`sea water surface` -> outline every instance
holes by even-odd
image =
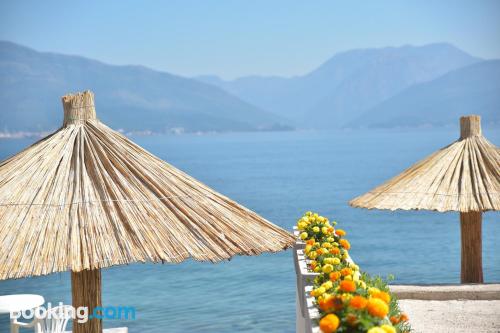
[[[291,230],[297,219],[307,210],[313,210],[334,220],[345,230],[352,245],[351,256],[367,272],[384,276],[394,274],[396,283],[459,283],[460,257],[459,213],[371,211],[349,207],[348,201],[395,175],[416,161],[457,139],[458,129],[429,129],[429,130],[314,132],[239,133],[227,134],[138,137],[131,138],[153,153],[286,229]],[[136,308],[136,321],[105,320],[105,327],[128,326],[130,332],[158,333],[163,332],[295,332],[295,279],[291,250],[278,254],[268,254],[257,257],[237,257],[228,262],[213,264],[188,261],[178,265],[166,264],[136,264],[103,269],[103,302],[105,306],[132,306]],[[27,293],[41,294],[54,304],[60,301],[70,304],[71,300],[69,273],[0,282],[0,294]],[[500,282],[500,213],[485,213],[483,227],[483,258],[485,281]],[[0,160],[10,156],[35,140],[0,140]],[[500,143],[499,130],[485,129],[485,134],[495,145]],[[8,332],[8,317],[0,314],[0,332]]]

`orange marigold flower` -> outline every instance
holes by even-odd
[[[391,299],[390,295],[386,292],[382,291],[378,292],[377,292],[373,294],[372,293],[372,297],[380,299],[386,303],[389,304],[389,303]]]
[[[342,309],[343,305],[343,303],[339,296],[332,296],[330,295],[325,298],[318,301],[318,306],[319,304],[320,309],[326,312],[333,311],[338,311]]]
[[[319,255],[323,254],[323,250],[320,248],[316,250],[317,254]]]
[[[323,333],[331,333],[336,331],[339,326],[340,321],[338,317],[334,314],[328,314],[320,320],[319,324],[320,328]]]
[[[341,281],[339,286],[340,288],[340,290],[347,292],[354,292],[356,289],[356,285],[354,281],[350,280],[344,280],[342,281]]]
[[[335,232],[337,235],[341,237],[346,235],[346,232],[342,229],[337,229]]]
[[[334,230],[334,228],[332,227],[330,227],[327,229],[328,233],[332,233]]]
[[[318,301],[318,304],[321,310],[322,309],[323,311],[327,311],[333,308],[334,306],[334,297],[331,296],[324,299]]]
[[[395,325],[399,323],[400,321],[399,317],[395,316],[391,316],[390,319],[391,323]]]
[[[388,305],[383,301],[377,298],[370,298],[368,301],[367,307],[369,314],[375,317],[382,318],[386,316],[389,311]]]
[[[365,297],[361,296],[354,296],[350,301],[349,306],[355,309],[364,309],[367,305],[368,301]]]
[[[351,269],[346,267],[346,268],[341,269],[341,271],[340,271],[342,276],[352,275],[350,274],[352,274],[352,270]]]
[[[329,276],[330,280],[334,282],[335,281],[336,281],[341,277],[341,273],[337,271],[333,272],[331,272]]]
[[[350,245],[349,241],[345,239],[341,239],[340,241],[339,239],[339,244],[344,248],[348,250],[350,249]]]
[[[332,254],[336,255],[340,254],[340,249],[337,247],[332,247],[329,252]]]
[[[402,313],[399,318],[400,321],[408,321],[409,319],[407,315],[408,314]]]
[[[314,245],[315,241],[314,239],[310,239],[305,243],[308,245]]]

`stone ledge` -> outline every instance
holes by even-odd
[[[431,300],[500,300],[500,284],[445,284],[441,285],[390,285],[390,290],[395,294],[398,299]]]

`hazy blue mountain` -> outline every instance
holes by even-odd
[[[18,131],[23,130],[34,131],[49,130],[59,127],[62,122],[62,109],[60,97],[67,93],[89,89],[95,92],[98,117],[114,128],[119,128],[129,131],[142,131],[165,132],[175,128],[187,131],[249,131],[282,128],[283,119],[246,102],[212,85],[139,66],[114,66],[81,57],[38,52],[13,43],[0,41],[0,102],[2,106],[0,113],[0,130]]]
[[[201,76],[199,80],[216,85],[252,104],[256,105],[264,109],[295,120],[302,127],[332,128],[341,126],[356,118],[362,113],[386,99],[395,95],[412,85],[434,79],[449,71],[472,64],[480,59],[473,57],[449,44],[441,43],[417,47],[409,46],[353,50],[337,54],[313,71],[305,75],[290,78],[250,76],[230,81],[225,81],[212,76]]]
[[[365,112],[357,119],[348,124],[349,127],[387,127],[404,126],[402,127],[451,125],[458,126],[458,117],[468,114],[476,114],[481,115],[483,125],[500,125],[500,60],[489,60],[480,62],[448,73],[434,80],[412,86],[402,92]]]

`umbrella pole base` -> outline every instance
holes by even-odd
[[[71,272],[72,296],[72,304],[76,311],[78,311],[78,307],[87,307],[89,317],[94,314],[94,309],[97,307],[102,307],[101,290],[101,273],[100,268],[96,270],[86,270],[79,272]],[[78,323],[77,320],[73,320],[73,333],[102,333],[102,319],[95,318],[89,319],[84,323]],[[102,312],[97,314],[102,315]]]
[[[461,229],[461,283],[483,283],[482,256],[482,212],[469,212],[467,213],[460,213]]]

